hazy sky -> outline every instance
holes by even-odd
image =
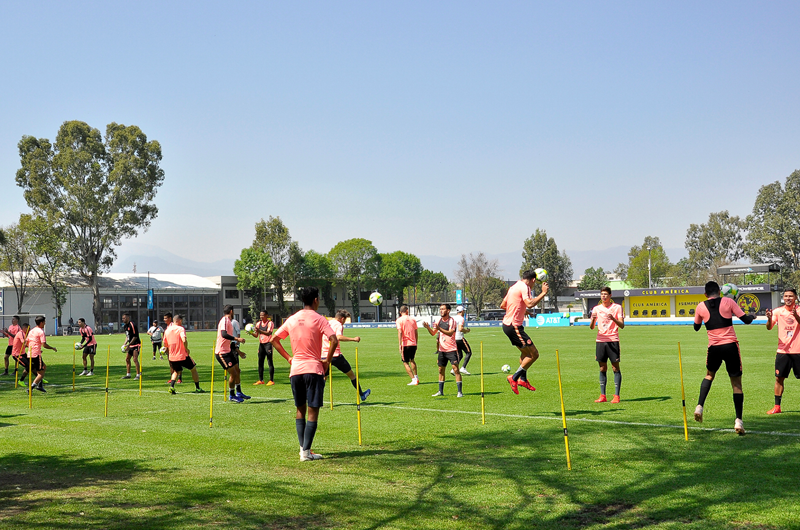
[[[682,247],[688,224],[704,222],[712,210],[748,215],[759,187],[800,169],[800,3],[796,2],[326,2],[4,2],[0,3],[0,226],[14,222],[27,208],[13,177],[20,164],[16,146],[23,134],[53,139],[64,120],[82,120],[103,131],[109,122],[137,125],[162,145],[166,180],[156,199],[160,213],[149,231],[135,239],[202,262],[234,257],[252,241],[255,221],[279,215],[304,250],[328,251],[336,242],[353,237],[370,238],[379,250],[450,256],[472,251],[499,253],[518,250],[536,228],[544,228],[563,249],[588,250],[639,244],[646,235],[659,236],[666,247]],[[182,238],[164,236],[177,229]]]

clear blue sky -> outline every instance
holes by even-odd
[[[109,121],[137,125],[162,144],[166,181],[156,198],[160,216],[136,242],[165,247],[164,234],[178,228],[182,237],[172,251],[203,262],[233,257],[253,239],[253,223],[270,215],[281,217],[303,249],[326,252],[339,241],[354,237],[370,238],[380,251],[451,256],[472,251],[498,253],[516,251],[538,226],[555,238],[560,248],[587,250],[639,244],[646,235],[659,236],[666,247],[682,247],[687,225],[706,221],[709,212],[727,209],[738,216],[750,213],[758,188],[800,169],[800,3],[796,2],[394,2],[6,2],[0,3],[0,187],[2,191],[1,226],[14,222],[26,207],[13,176],[20,165],[16,146],[23,134],[53,139],[62,121],[80,119],[103,131]]]

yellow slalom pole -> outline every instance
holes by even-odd
[[[228,374],[227,369],[224,370],[223,391],[223,401],[227,401],[228,393]]]
[[[556,352],[557,362],[559,385],[559,389],[561,405],[562,421],[563,426],[568,470],[572,469],[571,465],[571,461],[568,440],[568,434],[563,396],[561,377],[559,353],[557,349]]]
[[[15,389],[19,388],[18,387],[18,375],[19,357],[15,357],[14,359],[15,367],[14,375],[15,385]],[[24,353],[24,349],[23,347],[23,351]]]
[[[362,446],[362,439],[361,416],[361,401],[359,389],[360,389],[359,377],[358,360],[358,349],[356,346],[355,351],[356,375],[356,383],[357,405],[358,431],[358,437],[359,445]]]
[[[685,440],[688,441],[688,427],[686,409],[686,404],[683,378],[682,363],[680,342],[678,342],[679,364],[680,369],[681,385],[683,417]]]
[[[105,387],[105,408],[104,417],[107,417],[108,413],[109,389],[109,375],[110,353],[110,345],[108,346],[107,361],[107,369]]]
[[[32,356],[29,349],[28,355],[29,359],[28,375],[29,397],[29,408],[33,409],[32,408],[32,382],[33,378],[32,369]]]
[[[142,348],[140,347],[138,352],[139,362],[139,395],[141,398],[142,392],[142,388],[143,368],[143,363],[144,355],[142,355]]]
[[[212,353],[211,376],[211,380],[210,403],[210,416],[209,427],[212,428],[213,426],[213,405],[214,383],[214,364],[215,358],[214,349],[212,346]]]
[[[76,356],[76,351],[73,345],[73,357],[72,378],[72,390],[75,391],[75,380],[76,374],[75,376]]]
[[[330,407],[332,411],[334,407],[333,404],[332,381],[333,372],[332,368],[333,368],[332,364],[329,364],[328,373],[328,383],[329,389],[330,403]]]
[[[481,405],[482,425],[485,425],[485,408],[484,385],[484,379],[483,356],[483,343],[481,340],[480,345],[480,352],[481,356],[480,359],[481,381]]]

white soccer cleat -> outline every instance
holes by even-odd
[[[416,379],[412,379],[410,383],[407,384],[407,386],[414,386],[418,384],[418,381]]]
[[[460,373],[463,375],[471,375],[471,373],[467,371],[463,366],[461,369],[460,367]]]
[[[89,376],[93,376],[94,375],[93,372],[94,371],[90,371],[85,375]]]
[[[703,421],[703,406],[698,404],[694,412],[694,418],[696,422],[698,422],[702,423]]]
[[[432,397],[437,397],[445,395],[441,392],[437,392],[434,394],[432,394]]]
[[[84,369],[79,375],[80,376],[85,376],[89,374],[89,372],[88,371]]]
[[[741,419],[737,418],[735,421],[734,429],[737,434],[741,436],[741,435],[745,435],[745,430],[743,426],[743,422]]]
[[[140,374],[136,374],[133,379],[136,380],[140,379]]]
[[[457,398],[461,398],[465,396],[463,394],[462,392],[458,392],[457,397]]]
[[[309,461],[320,460],[324,457],[321,455],[314,453],[309,450],[301,450],[300,455],[300,462]]]
[[[450,374],[454,376],[456,375],[454,369],[451,369],[450,372]]]

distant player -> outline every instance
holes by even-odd
[[[87,325],[84,318],[79,318],[78,320],[79,332],[81,336],[81,341],[78,348],[83,350],[82,354],[83,370],[78,376],[93,376],[93,373],[95,365],[95,359],[97,344],[92,328]],[[87,359],[91,362],[90,369],[87,365]]]
[[[705,284],[705,294],[708,300],[699,304],[695,310],[694,327],[696,332],[705,324],[709,341],[706,364],[707,374],[702,382],[697,406],[694,413],[695,421],[703,422],[703,407],[716,373],[724,361],[731,381],[736,418],[734,428],[739,435],[745,435],[742,418],[743,402],[742,379],[742,364],[738,340],[733,327],[732,316],[737,316],[744,324],[750,324],[754,319],[754,315],[746,315],[733,299],[720,296],[720,287],[716,282],[711,281]]]
[[[325,382],[324,375],[330,368],[330,363],[321,359],[322,337],[327,337],[330,344],[325,358],[332,360],[339,341],[327,320],[317,312],[319,305],[319,290],[315,287],[303,287],[299,292],[305,308],[289,317],[273,336],[272,342],[275,348],[291,365],[290,378],[296,409],[296,430],[300,447],[300,462],[318,460],[323,457],[310,451],[317,428],[319,411],[323,403]],[[293,356],[289,356],[280,341],[289,335]]]
[[[141,349],[141,342],[137,325],[131,321],[131,317],[129,313],[123,313],[122,318],[126,339],[124,346],[126,353],[126,365],[127,373],[121,379],[131,379],[131,359],[133,359],[136,371],[135,379],[139,379],[141,372],[139,361],[139,356]]]
[[[29,350],[30,363],[32,372],[36,373],[36,376],[32,383],[32,388],[42,392],[46,392],[43,386],[43,378],[46,370],[46,366],[41,356],[43,347],[49,349],[57,353],[57,349],[47,344],[44,329],[46,320],[44,316],[39,316],[35,318],[36,327],[31,330],[27,337],[27,343]]]
[[[459,305],[456,309],[456,315],[452,317],[456,323],[456,332],[455,336],[458,354],[459,362],[461,366],[460,371],[461,375],[472,375],[467,371],[466,367],[470,360],[472,353],[471,348],[464,335],[470,331],[466,324],[463,306]],[[450,372],[455,376],[454,371]]]
[[[622,307],[611,300],[611,290],[608,286],[601,288],[601,303],[592,309],[590,324],[590,329],[599,328],[596,340],[596,360],[599,364],[600,374],[600,397],[594,402],[599,403],[606,402],[607,365],[610,359],[614,375],[615,393],[611,403],[619,403],[621,383],[622,378],[620,368],[620,356],[619,329],[624,329],[624,316]]]
[[[199,393],[205,392],[200,388],[199,381],[199,376],[196,368],[196,364],[191,357],[185,330],[183,326],[183,314],[176,314],[174,321],[174,325],[170,326],[167,332],[164,336],[163,341],[168,351],[168,360],[172,369],[172,373],[169,391],[172,395],[176,393],[175,386],[178,374],[185,368],[190,370],[196,388],[194,392]]]
[[[160,355],[160,359],[163,360],[163,354],[159,351],[162,346],[164,330],[157,321],[154,321],[150,328],[147,331],[147,333],[150,337],[152,345],[153,352],[153,356],[152,360],[156,360],[156,354],[159,353]]]
[[[26,323],[21,326],[19,331],[16,334],[13,340],[12,351],[12,359],[15,364],[15,371],[14,376],[16,379],[18,371],[25,370],[27,366],[27,356],[25,353],[25,344],[30,328],[30,324]]]
[[[170,311],[163,314],[163,324],[162,329],[164,330],[163,335],[166,335],[166,331],[173,325],[173,315]],[[177,375],[177,383],[182,385],[182,373],[180,370]],[[167,381],[167,384],[171,384],[172,380],[172,374],[174,371],[170,364],[170,377]]]
[[[772,330],[777,323],[778,329],[778,346],[775,361],[775,370],[776,378],[774,390],[774,397],[775,401],[774,408],[767,412],[767,414],[781,414],[781,402],[784,389],[784,381],[793,370],[795,378],[800,379],[800,342],[797,338],[798,326],[800,319],[797,309],[797,293],[795,289],[786,289],[783,294],[783,307],[776,308],[775,310],[767,309],[765,313],[767,318],[766,330]]]
[[[3,377],[9,375],[9,358],[12,354],[14,338],[20,329],[19,322],[19,316],[12,316],[12,323],[9,327],[2,330],[3,336],[8,339],[8,345],[5,352],[4,362],[5,364],[5,370],[2,374]]]
[[[443,303],[440,307],[440,316],[431,327],[427,322],[423,322],[423,325],[433,337],[438,334],[437,342],[439,377],[439,391],[431,396],[434,397],[443,396],[447,363],[451,364],[457,385],[457,398],[463,397],[462,388],[462,377],[458,365],[458,354],[455,336],[457,330],[455,321],[450,315],[451,306]]]
[[[549,290],[547,282],[542,283],[542,292],[534,298],[531,291],[537,280],[535,272],[531,269],[522,273],[522,279],[517,282],[510,288],[502,302],[500,307],[506,311],[505,315],[502,321],[504,332],[508,337],[512,344],[520,350],[520,365],[516,372],[507,378],[513,392],[518,395],[518,385],[535,392],[535,388],[527,381],[527,370],[539,357],[538,350],[524,330],[524,319],[528,310],[533,308],[542,300]]]
[[[232,323],[233,317],[233,306],[229,305],[224,305],[223,310],[224,315],[218,324],[215,351],[216,357],[221,366],[228,371],[229,377],[230,402],[241,403],[251,397],[242,393],[241,387],[240,376],[239,357],[246,358],[245,352],[237,352],[238,348],[233,348],[233,343],[244,343],[246,339],[239,337],[235,337]]]
[[[347,337],[343,335],[343,325],[351,315],[346,309],[338,310],[333,320],[329,320],[329,324],[334,331],[339,342],[335,350],[333,358],[330,364],[338,369],[349,377],[352,385],[360,394],[361,401],[365,401],[372,391],[370,389],[364,390],[357,384],[356,375],[353,371],[349,363],[341,353],[340,347],[342,342],[360,342],[360,337]],[[327,337],[323,335],[322,339],[321,358],[324,363],[327,358],[327,352],[329,348],[329,342]],[[328,370],[324,375],[328,376]]]
[[[269,370],[269,379],[266,385],[269,386],[274,385],[274,375],[273,348],[271,340],[274,329],[274,324],[266,310],[260,311],[260,320],[254,324],[255,334],[259,339],[258,362],[258,366],[259,380],[253,385],[264,385],[264,362],[267,361]]]
[[[400,356],[406,371],[411,378],[411,382],[407,386],[414,386],[419,384],[415,355],[417,350],[418,334],[418,326],[415,319],[409,316],[409,307],[406,305],[402,305],[399,311],[401,316],[397,319],[396,324],[398,332],[398,337]]]

